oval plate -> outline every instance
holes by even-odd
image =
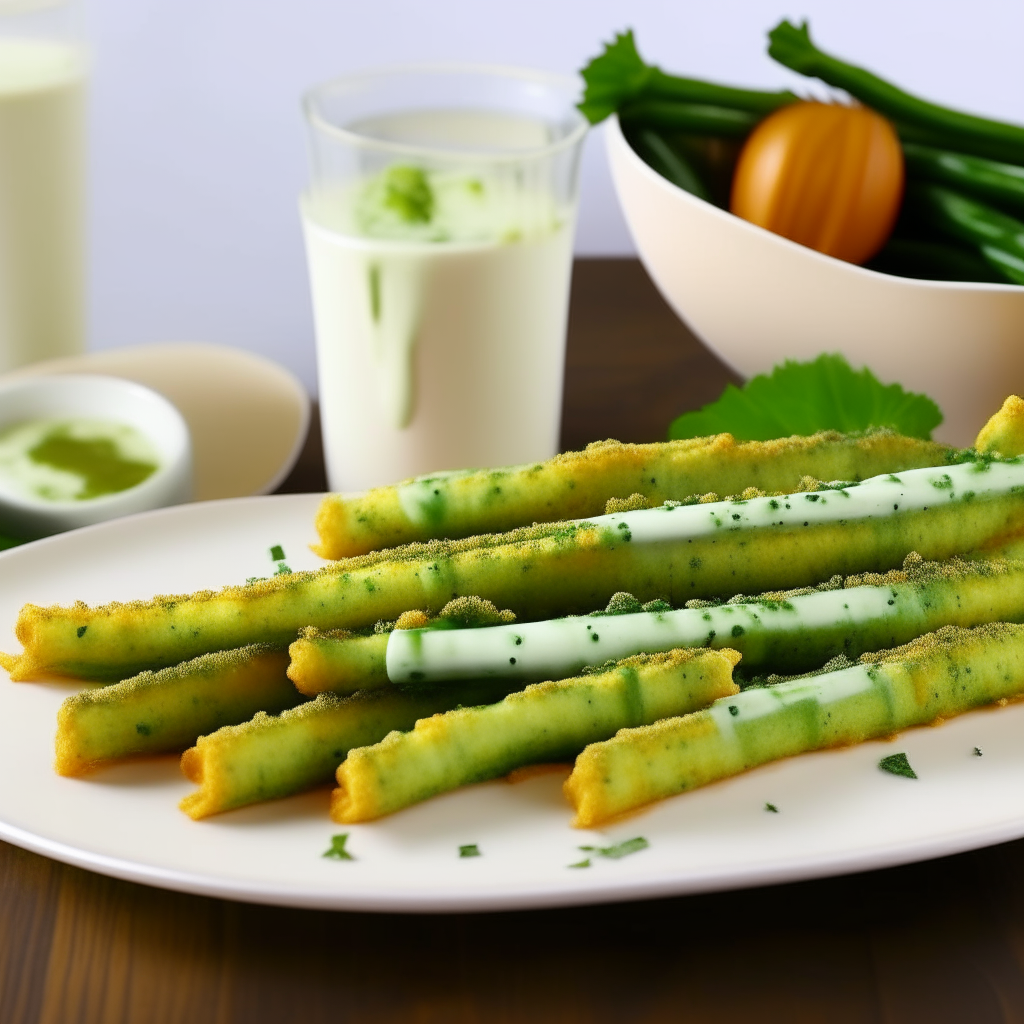
[[[368,825],[339,827],[328,819],[329,787],[193,823],[175,805],[192,787],[179,772],[175,756],[122,764],[80,779],[59,778],[51,768],[56,710],[74,683],[10,683],[0,671],[0,838],[37,852],[115,877],[212,896],[318,908],[385,911],[483,911],[654,897],[788,881],[892,865],[969,849],[1024,836],[1024,704],[972,713],[937,727],[909,731],[892,744],[879,742],[791,759],[668,801],[600,831],[574,831],[561,790],[563,774],[542,774],[514,784],[499,779],[446,795]],[[288,495],[196,504],[151,512],[49,538],[0,554],[0,649],[17,650],[11,630],[22,603],[102,602],[216,587],[272,573],[271,546],[282,544],[289,565],[298,571],[323,564],[308,549],[318,495]],[[881,756],[903,750],[920,777],[912,781],[877,770]],[[579,847],[606,847],[642,835],[650,847],[617,860]],[[353,861],[323,857],[338,833],[345,833]],[[459,846],[476,844],[481,856],[460,858]]]

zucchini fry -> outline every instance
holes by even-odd
[[[335,770],[351,748],[376,743],[394,729],[411,729],[418,718],[458,706],[462,702],[473,704],[499,700],[509,692],[509,686],[491,682],[406,692],[399,688],[364,691],[345,698],[328,693],[274,717],[261,711],[244,724],[228,726],[201,737],[182,755],[181,768],[188,779],[201,787],[181,800],[179,808],[195,820],[245,805],[290,795],[330,780]]]
[[[489,470],[451,472],[416,478],[347,498],[335,494],[326,496],[315,518],[321,544],[313,549],[326,558],[337,559],[406,543],[505,531],[529,524],[601,515],[609,499],[640,495],[653,505],[698,494],[737,495],[751,487],[780,494],[800,490],[802,478],[859,481],[883,473],[945,464],[950,448],[882,430],[857,438],[832,431],[765,442],[736,442],[730,434],[652,444],[625,444],[615,441],[594,442],[581,452],[568,452],[543,463]]]
[[[719,700],[705,710],[634,729],[624,729],[612,739],[589,746],[579,756],[563,790],[575,810],[574,826],[589,828],[648,803],[740,773],[758,765],[808,751],[857,743],[957,715],[977,706],[1021,696],[1024,691],[1024,626],[993,622],[970,630],[949,626],[896,649],[862,656],[858,665],[764,687],[752,687],[735,696]]]
[[[920,469],[783,497],[666,506],[447,542],[435,541],[339,562],[314,572],[282,575],[244,587],[93,608],[24,606],[15,629],[25,651],[12,665],[12,680],[30,679],[49,673],[95,679],[121,678],[143,669],[163,667],[211,651],[259,642],[293,642],[302,627],[362,629],[416,607],[435,614],[455,596],[476,595],[531,620],[602,607],[617,591],[627,591],[643,601],[661,598],[677,606],[692,598],[710,598],[812,585],[833,575],[894,569],[914,550],[930,561],[973,550],[1024,530],[1024,459],[967,462],[943,469]]]
[[[392,631],[385,649],[376,636],[375,657],[386,658],[386,678],[395,683],[416,684],[466,678],[510,678],[528,682],[571,675],[585,667],[638,653],[662,651],[678,647],[731,647],[742,653],[744,669],[789,674],[815,669],[841,653],[848,657],[901,644],[946,625],[973,626],[992,621],[1024,621],[1024,562],[952,560],[928,563],[912,553],[899,571],[835,579],[812,590],[771,593],[752,598],[734,597],[726,604],[670,610],[665,606],[641,612],[639,602],[624,593],[614,596],[606,613],[478,629],[427,628]],[[336,686],[352,685],[359,669],[366,672],[363,648],[352,644],[351,667],[335,674]],[[335,666],[343,665],[349,641],[340,641],[334,648]]]
[[[159,672],[145,672],[117,684],[81,692],[66,699],[58,711],[55,768],[60,775],[78,776],[102,763],[131,756],[184,750],[201,734],[229,724],[245,721],[258,711],[279,712],[304,700],[285,675],[289,659],[285,649],[259,643],[245,648],[205,655]]]
[[[703,706],[718,697],[738,692],[731,673],[740,656],[733,651],[675,651],[653,655],[638,655],[602,672],[569,679],[535,684],[488,707],[462,708],[417,721],[412,732],[393,732],[374,745],[351,750],[336,772],[338,787],[331,796],[331,817],[342,824],[370,820],[463,785],[498,777],[524,765],[570,759],[588,743],[613,734],[628,723],[638,725]]]

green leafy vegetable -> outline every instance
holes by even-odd
[[[459,845],[459,857],[462,858],[478,857],[482,855],[476,843],[472,844]]]
[[[608,847],[580,846],[579,849],[612,859],[618,859],[648,848],[650,844],[644,837],[636,837]],[[569,865],[572,866],[583,866],[582,865]]]
[[[334,835],[331,839],[331,846],[323,853],[322,857],[348,861],[356,859],[346,850],[346,844],[349,833]]]
[[[766,114],[798,98],[789,91],[773,92],[736,88],[667,74],[655,66],[647,64],[638,53],[632,30],[617,34],[612,43],[606,44],[603,53],[591,60],[581,72],[586,85],[583,101],[579,105],[579,109],[592,124],[597,124],[629,102],[642,98],[646,100],[669,100],[681,103],[724,107]]]
[[[879,761],[878,766],[881,770],[888,772],[895,775],[912,779],[917,779],[918,777],[910,764],[906,754],[901,752],[896,754],[886,756]]]
[[[882,385],[867,368],[855,372],[841,355],[824,354],[810,362],[787,361],[767,375],[757,375],[740,388],[729,384],[719,399],[697,411],[685,413],[670,424],[669,439],[689,438],[729,432],[738,440],[769,440],[796,434],[809,435],[826,428],[850,433],[884,426],[908,436],[929,440],[932,431],[944,419],[936,403],[925,395],[905,391],[899,384]]]
[[[270,556],[272,561],[282,561],[286,558],[284,551],[283,546],[279,545],[275,545],[270,548]]]

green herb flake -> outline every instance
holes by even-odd
[[[578,862],[568,865],[569,868],[576,869],[589,868],[591,865],[591,860],[587,858]]]
[[[83,625],[76,628],[76,637],[81,638],[86,632],[88,627],[87,625]]]
[[[473,844],[459,845],[459,858],[469,858],[482,856],[477,844],[473,843]]]
[[[778,810],[777,806],[770,802],[766,802],[764,806],[764,811],[772,813],[778,813]]]
[[[284,562],[280,562],[275,569],[275,575],[290,574],[293,572],[288,565]]]
[[[717,401],[675,419],[668,430],[669,439],[683,439],[728,432],[740,441],[769,440],[798,434],[809,435],[828,428],[848,433],[886,427],[908,436],[927,439],[944,418],[938,406],[929,396],[905,391],[899,384],[883,385],[866,367],[856,372],[839,354],[824,354],[809,362],[786,361],[767,374],[755,376],[741,388],[729,384]]]
[[[883,757],[878,763],[878,767],[882,770],[892,774],[912,779],[917,779],[918,777],[910,764],[906,754],[901,752]]]
[[[275,545],[270,548],[270,558],[274,561],[282,561],[286,558],[284,551],[283,546],[279,545]]]
[[[980,747],[973,747],[973,752],[974,756],[980,757],[984,755]]]
[[[433,216],[435,199],[424,169],[405,165],[396,165],[389,168],[385,174],[384,181],[385,196],[384,205],[393,210],[405,221],[411,223],[429,223]]]
[[[346,844],[349,833],[332,835],[330,847],[322,855],[322,857],[340,860],[346,860],[350,861],[356,859],[346,850]]]
[[[606,847],[586,846],[579,846],[580,850],[593,853],[600,856],[616,860],[648,848],[650,844],[644,837],[639,836],[614,845]]]

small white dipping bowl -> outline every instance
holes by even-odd
[[[0,477],[0,530],[19,537],[37,538],[142,511],[185,502],[191,498],[192,476],[191,443],[188,428],[179,411],[161,395],[139,384],[118,378],[95,375],[57,375],[22,379],[0,386],[0,434],[22,422],[40,419],[91,419],[128,424],[148,439],[160,457],[158,468],[138,485],[119,492],[81,500],[52,501],[32,498],[17,492]]]
[[[606,142],[615,186],[643,264],[672,308],[713,351],[745,378],[766,371],[787,358],[806,360],[825,352],[841,352],[855,368],[867,365],[881,380],[931,395],[946,418],[934,435],[940,440],[963,446],[971,444],[979,430],[1009,394],[1024,391],[1024,287],[1008,284],[925,281],[886,275],[829,257],[769,232],[701,200],[669,182],[641,160],[626,141],[614,116],[606,128]]]

